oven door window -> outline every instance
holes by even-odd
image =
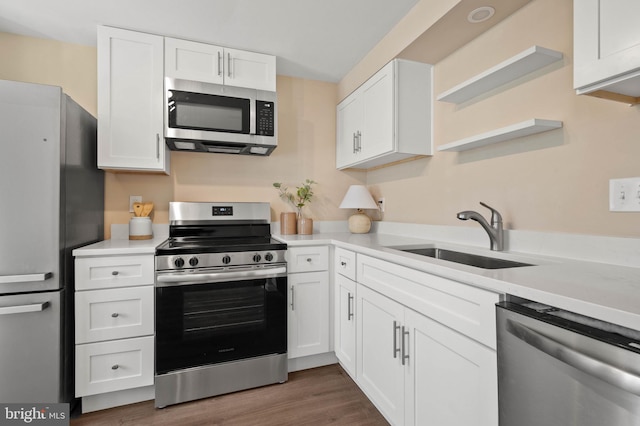
[[[190,285],[156,288],[156,371],[160,374],[179,369],[264,355],[279,353],[286,353],[287,331],[286,277],[233,282]]]
[[[178,91],[172,90],[168,105],[168,111],[169,127],[185,129],[233,133],[250,134],[250,99]]]

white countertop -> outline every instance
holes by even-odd
[[[72,254],[76,257],[97,256],[140,254],[150,254],[155,255],[155,248],[167,239],[167,235],[160,235],[148,240],[111,239],[99,242],[82,247],[73,250]]]
[[[298,235],[273,235],[278,239],[292,246],[330,244],[415,269],[500,293],[504,293],[536,301],[634,329],[640,331],[640,268],[622,266],[513,252],[496,252],[486,249],[415,238],[381,234],[326,233],[306,236]],[[399,246],[425,245],[429,244],[470,253],[530,263],[536,266],[488,270],[404,252],[388,247]]]

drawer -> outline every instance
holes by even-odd
[[[335,250],[334,260],[335,262],[334,266],[336,272],[352,280],[352,281],[356,281],[356,253],[340,248],[336,247]]]
[[[363,255],[358,255],[357,262],[358,282],[426,316],[482,343],[491,348],[496,349],[495,305],[501,298],[500,294],[462,283]]]
[[[328,270],[328,266],[329,250],[328,246],[310,246],[306,247],[291,247],[287,250],[288,268],[289,273],[321,271]]]
[[[79,257],[75,259],[75,278],[76,290],[85,290],[132,286],[149,285],[154,284],[155,270],[153,255],[131,255],[125,256],[85,257]]]
[[[149,335],[154,334],[154,286],[149,286],[117,289],[83,291],[75,293],[75,329],[76,343],[86,343]]]
[[[76,345],[76,370],[75,387],[76,397],[79,397],[151,385],[154,383],[154,336],[145,337],[79,345]]]

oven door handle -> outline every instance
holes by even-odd
[[[210,283],[231,281],[235,281],[258,278],[273,278],[286,276],[287,270],[286,266],[282,266],[271,268],[263,268],[255,270],[214,272],[204,273],[158,273],[156,279],[156,286],[161,287],[205,283]]]

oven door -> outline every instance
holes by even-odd
[[[205,270],[201,272],[158,272],[156,292],[156,375],[182,369],[273,354],[282,354],[287,352],[287,287],[286,264],[257,270],[237,270],[231,271]]]

